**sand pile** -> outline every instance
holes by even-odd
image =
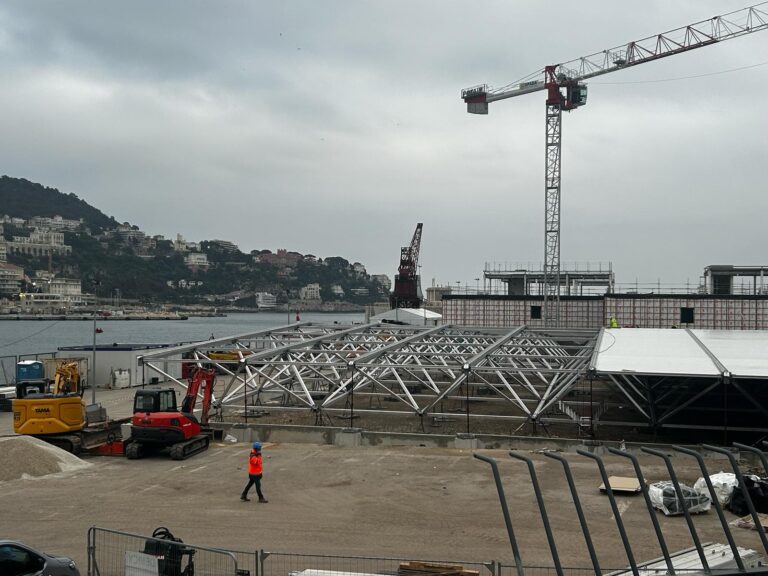
[[[0,438],[0,482],[27,477],[41,477],[52,474],[85,468],[92,465],[72,454],[36,438],[27,436],[12,436],[10,437]]]

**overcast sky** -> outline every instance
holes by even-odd
[[[539,69],[747,6],[750,0],[454,1],[156,1],[5,1],[0,6],[0,172],[74,193],[114,218],[135,224],[148,233],[197,240],[217,238],[235,241],[243,251],[280,248],[364,262],[369,272],[395,275],[401,246],[408,244],[417,222],[424,222],[421,259],[423,283],[475,283],[486,262],[539,264],[543,260],[545,96],[541,92],[492,104],[489,116],[467,115],[459,91],[478,83],[502,86]],[[591,80],[588,105],[563,117],[562,262],[612,262],[620,282],[695,283],[708,263],[768,264],[768,177],[768,30]],[[688,80],[682,77],[727,72]]]

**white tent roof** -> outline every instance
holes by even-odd
[[[442,318],[441,314],[422,308],[418,309],[408,308],[396,308],[374,316],[370,318],[370,322],[380,322],[383,320],[400,322],[413,325],[434,325],[440,322]]]
[[[683,329],[643,329],[624,328],[620,329],[604,329],[596,351],[593,367],[597,372],[606,374],[629,373],[648,375],[666,375],[714,377],[729,373],[732,377],[753,378],[768,378],[768,331],[687,330]]]

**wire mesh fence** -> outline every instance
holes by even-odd
[[[245,576],[256,575],[255,571],[249,574],[238,569],[237,555],[227,551],[189,545],[175,539],[168,531],[156,530],[153,537],[144,536],[100,528],[92,527],[88,533],[88,576],[123,576],[127,574],[158,574],[164,576]]]

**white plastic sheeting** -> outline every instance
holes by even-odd
[[[610,374],[667,375],[706,377],[715,378],[726,372],[734,377],[749,378],[768,378],[768,331],[744,331],[620,328],[603,330],[593,367],[599,373]]]

